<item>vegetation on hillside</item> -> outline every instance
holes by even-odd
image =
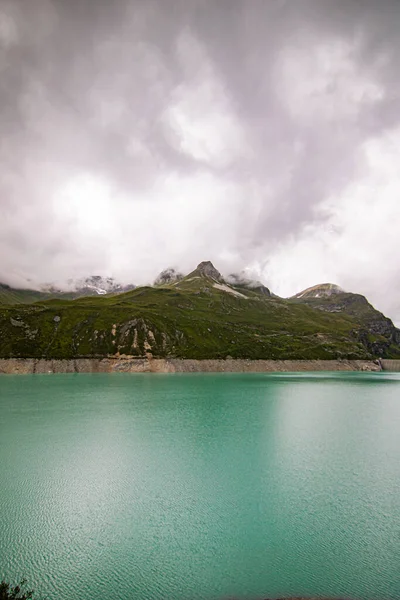
[[[263,290],[226,284],[209,276],[209,263],[206,271],[197,269],[179,281],[154,287],[143,287],[121,294],[87,297],[70,300],[63,298],[45,300],[25,305],[0,305],[0,358],[20,357],[64,359],[128,355],[136,357],[150,356],[201,359],[235,358],[258,359],[364,359],[382,356],[393,358],[400,357],[400,343],[393,331],[397,332],[392,323],[367,303],[367,307],[360,301],[360,310],[355,310],[354,303],[345,301],[341,310],[330,310],[328,305],[313,305],[313,301],[287,300],[267,295]]]
[[[24,590],[26,584],[26,580],[21,581],[20,583],[14,586],[4,581],[0,581],[0,600],[33,600],[34,590]]]
[[[314,309],[332,314],[345,314],[356,320],[360,327],[359,334],[359,338],[373,355],[382,356],[399,356],[400,346],[400,330],[396,328],[391,320],[378,311],[369,303],[365,297],[359,294],[349,293],[343,291],[329,296],[317,297],[305,297],[292,299],[292,302],[304,304]]]

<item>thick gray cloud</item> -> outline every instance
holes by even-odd
[[[400,321],[400,275],[397,263],[397,228],[400,223],[400,176],[397,172],[400,156],[400,80],[398,73],[400,4],[395,0],[295,0],[115,0],[0,0],[0,280],[19,285],[60,282],[94,273],[113,275],[123,281],[146,282],[169,264],[188,270],[199,260],[211,259],[224,271],[246,268],[256,273],[276,292],[286,296],[318,281],[333,281],[348,289],[367,294],[378,307]]]

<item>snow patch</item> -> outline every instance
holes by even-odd
[[[90,285],[87,285],[86,287],[91,290],[95,291],[98,295],[104,295],[108,293],[106,290]]]
[[[241,298],[248,299],[247,296],[244,295],[234,290],[228,286],[224,284],[215,283],[214,282],[213,287],[218,289],[224,291]]]

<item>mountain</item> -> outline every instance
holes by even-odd
[[[120,293],[134,289],[136,286],[132,284],[123,286],[123,285],[116,282],[113,278],[109,277],[105,278],[100,276],[92,276],[87,278],[70,282],[75,290],[76,292],[76,297],[88,295],[103,295],[113,293]]]
[[[262,288],[245,284],[234,278],[225,280],[210,261],[199,263],[196,269],[181,279],[172,282],[167,278],[156,286],[142,286],[123,293],[98,294],[70,299],[63,297],[37,300],[34,304],[0,305],[0,357],[73,358],[114,356],[198,358],[295,359],[370,359],[381,357],[400,358],[400,334],[391,321],[373,308],[363,296],[341,292],[322,297],[305,297],[285,299],[266,294]]]
[[[209,294],[216,290],[233,295],[233,296],[245,298],[257,296],[260,294],[270,295],[269,290],[259,282],[244,279],[240,276],[229,276],[226,280],[210,261],[202,261],[194,270],[184,277],[183,276],[172,283],[174,288],[188,292],[192,292],[196,294],[203,293]]]
[[[243,273],[238,274],[232,273],[226,279],[226,281],[236,288],[243,288],[256,291],[266,296],[270,297],[271,293],[269,289],[263,284],[259,281],[253,280],[249,278]]]
[[[100,276],[91,276],[86,278],[77,280],[69,280],[68,285],[69,291],[62,290],[52,285],[41,286],[43,287],[39,290],[13,288],[6,284],[0,282],[0,304],[12,305],[17,304],[27,304],[52,299],[58,298],[66,300],[72,300],[80,297],[111,294],[126,292],[135,288],[134,284],[126,285],[122,285],[118,283],[112,278],[104,278]]]
[[[16,289],[6,284],[0,282],[0,304],[27,304],[42,300],[48,299],[51,295],[47,293],[42,292],[28,289]]]
[[[160,273],[156,279],[154,283],[155,286],[166,285],[174,283],[181,280],[184,276],[173,268],[167,268]]]
[[[363,295],[347,292],[335,284],[321,284],[307,289],[294,296],[289,300],[299,303],[305,304],[311,308],[332,314],[347,315],[357,321],[358,327],[353,332],[358,338],[369,350],[374,355],[384,356],[391,347],[400,346],[400,330],[394,326],[393,322],[373,307]]]
[[[218,270],[214,266],[210,261],[203,261],[197,266],[195,270],[187,275],[185,279],[201,278],[213,280],[218,283],[224,282],[222,276]]]
[[[325,284],[320,284],[310,287],[295,295],[293,298],[302,299],[321,298],[325,298],[330,297],[333,295],[340,294],[344,292],[344,290],[338,286],[334,284],[330,283],[323,283]]]

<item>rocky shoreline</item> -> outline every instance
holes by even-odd
[[[106,358],[83,358],[67,360],[35,359],[30,358],[20,359],[15,358],[5,359],[0,359],[0,374],[92,373],[184,373],[207,372],[297,372],[330,371],[378,371],[385,370],[385,361],[349,360],[249,360],[243,359],[199,360],[168,358],[163,359],[122,357],[108,357]],[[389,361],[398,363],[400,371],[400,361]],[[397,370],[395,367],[389,370]]]

